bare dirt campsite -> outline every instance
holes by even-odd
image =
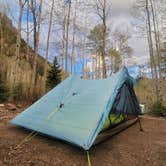
[[[166,166],[166,119],[162,118],[156,118],[149,116],[142,116],[141,121],[144,131],[145,132],[140,132],[138,123],[132,126],[119,134],[112,137],[105,142],[98,145],[94,147],[90,150],[90,158],[93,166],[132,166]],[[21,128],[9,124],[9,121],[19,113],[23,110],[22,109],[15,111],[9,111],[4,108],[0,108],[0,165],[5,166],[9,165],[12,166],[51,166],[49,165],[58,166],[87,166],[87,157],[85,151],[61,141],[44,136],[38,135],[20,147],[16,149],[15,148],[30,132]]]
[[[166,166],[166,0],[0,0],[0,166]]]

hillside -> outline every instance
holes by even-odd
[[[155,103],[156,99],[155,82],[155,80],[151,79],[144,77],[146,78],[143,78],[137,81],[137,83],[135,85],[135,91],[137,96],[140,103],[145,105],[146,112],[150,112],[153,104]],[[161,78],[158,83],[159,90],[159,94],[162,100],[163,105],[165,105],[166,107],[166,95],[165,91],[166,87],[165,80],[164,78]]]
[[[2,16],[0,13],[1,25],[0,46],[1,50],[0,55],[0,72],[1,76],[6,83],[9,88],[11,93],[13,86],[14,79],[14,75],[15,73],[13,72],[16,65],[16,55],[15,57],[16,47],[17,31],[12,24],[11,20],[5,16]],[[18,79],[17,81],[17,85],[18,91],[21,91],[22,95],[26,99],[30,97],[30,93],[29,93],[31,86],[32,69],[34,57],[35,54],[32,48],[26,44],[26,42],[22,39],[21,38],[20,58],[18,69],[16,74]],[[37,63],[36,90],[35,95],[36,93],[36,97],[40,97],[42,90],[43,79],[44,65],[44,58],[42,58],[39,54],[37,57]],[[27,47],[29,51],[27,55]]]

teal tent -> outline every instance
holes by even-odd
[[[71,76],[69,77],[53,89],[32,105],[23,112],[14,118],[11,123],[46,135],[60,139],[76,145],[86,150],[90,149],[90,148],[94,143],[97,137],[101,131],[110,113],[119,114],[133,114],[137,116],[140,112],[139,105],[133,89],[134,80],[128,73],[127,69],[123,68],[118,72],[110,77],[106,79],[98,80],[90,80],[82,79],[77,76]]]

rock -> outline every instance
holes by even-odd
[[[24,107],[20,104],[15,105],[18,107],[16,108],[20,108]]]
[[[5,108],[8,110],[13,110],[11,111],[17,110],[17,109],[16,105],[12,104],[13,103],[9,103],[5,105]]]
[[[4,107],[5,105],[4,104],[0,104],[0,107]]]

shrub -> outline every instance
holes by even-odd
[[[13,100],[20,100],[23,96],[23,85],[20,81],[20,83],[17,83],[14,87],[12,93]]]
[[[157,101],[152,105],[151,109],[151,113],[152,115],[165,117],[166,115],[166,106],[163,105],[162,101]]]
[[[8,100],[9,94],[9,90],[4,80],[3,79],[1,73],[0,76],[0,102],[3,102]]]
[[[54,61],[49,70],[47,75],[46,86],[47,89],[51,89],[53,88],[61,82],[61,70],[59,65],[57,61],[57,59],[55,56]]]

